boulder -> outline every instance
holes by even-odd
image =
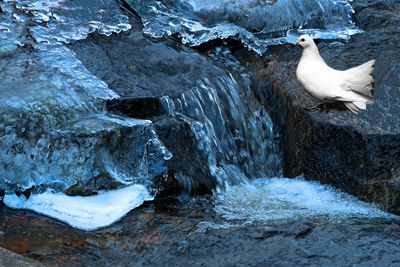
[[[253,75],[253,90],[268,109],[274,122],[281,127],[284,175],[288,177],[303,175],[306,179],[315,180],[332,185],[363,200],[378,203],[382,209],[400,215],[400,84],[400,51],[398,47],[400,43],[400,18],[396,15],[400,10],[399,4],[385,4],[380,1],[356,1],[354,5],[355,11],[355,22],[366,32],[353,36],[348,42],[328,41],[318,43],[320,54],[329,65],[337,69],[345,69],[356,66],[371,59],[376,59],[375,74],[375,102],[358,115],[354,115],[340,104],[331,106],[326,111],[308,110],[304,108],[313,104],[312,100],[307,96],[294,75],[302,50],[292,45],[271,48],[265,58],[250,56],[244,51],[238,51],[236,55]]]

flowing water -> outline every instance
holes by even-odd
[[[107,230],[84,234],[82,238],[96,248],[109,246],[96,239],[108,231],[123,233],[128,221],[134,220],[143,231],[149,217],[157,218],[164,211],[151,211],[149,202],[118,222],[129,211],[155,198],[158,190],[155,178],[166,173],[166,161],[174,157],[163,144],[153,128],[153,122],[108,113],[105,102],[136,94],[160,98],[168,117],[185,121],[194,135],[197,153],[201,155],[215,187],[212,198],[189,198],[178,213],[192,223],[182,233],[204,233],[211,229],[232,229],[248,225],[275,225],[304,220],[320,223],[354,222],[381,220],[391,222],[399,218],[382,212],[374,205],[364,203],[335,189],[301,179],[282,178],[280,137],[268,113],[252,93],[250,76],[225,48],[216,48],[203,55],[190,49],[173,49],[167,42],[169,37],[190,46],[196,46],[218,39],[235,39],[256,53],[268,53],[268,46],[293,42],[299,34],[306,33],[325,39],[347,39],[353,34],[362,33],[350,19],[353,12],[350,1],[316,0],[280,0],[276,1],[248,0],[116,1],[112,0],[94,1],[6,1],[1,1],[0,26],[0,93],[3,100],[0,105],[0,187],[4,193],[3,204],[16,209],[27,209],[58,219],[78,229],[91,230],[111,225]],[[117,54],[116,61],[110,60],[113,50],[103,49],[89,38],[97,34],[104,37],[105,42],[126,43],[132,46],[130,55]],[[176,176],[182,187],[189,191],[195,186],[197,177],[182,174]],[[10,210],[4,209],[3,225],[18,225]],[[77,194],[83,195],[87,189],[93,196],[71,196],[70,189],[75,187],[83,188]],[[33,233],[37,230],[31,223],[37,217],[27,212],[26,221]],[[65,226],[42,218],[44,224],[50,223],[58,231]],[[126,63],[131,71],[113,71]],[[135,15],[140,17],[143,28],[134,23]],[[5,226],[3,231],[10,233],[12,228]],[[129,226],[129,234],[137,233]]]

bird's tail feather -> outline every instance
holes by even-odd
[[[360,109],[353,103],[360,103],[358,102],[344,102],[345,106],[353,113],[357,115],[360,111]]]
[[[366,110],[366,103],[362,102],[352,102],[352,104],[356,106],[359,110]]]

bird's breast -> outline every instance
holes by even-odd
[[[325,70],[323,66],[318,66],[310,64],[301,64],[301,61],[296,71],[297,78],[304,88],[307,93],[317,100],[322,101],[329,96],[329,92],[331,91],[331,88],[335,83],[331,74],[330,76],[329,70]]]

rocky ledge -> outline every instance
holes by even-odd
[[[400,60],[400,29],[399,4],[374,1],[355,1],[355,22],[365,33],[353,36],[348,42],[322,42],[318,44],[321,55],[329,65],[337,69],[348,69],[374,58],[377,60],[375,68],[375,102],[358,115],[354,115],[343,107],[333,106],[323,112],[304,108],[313,104],[312,100],[307,96],[296,79],[295,72],[301,53],[301,49],[290,45],[271,48],[269,56],[264,58],[254,57],[250,60],[246,51],[237,51],[236,55],[253,75],[253,87],[259,99],[267,108],[276,124],[281,127],[284,173],[288,177],[303,175],[307,179],[317,180],[323,183],[332,185],[363,200],[378,203],[382,209],[400,215]]]

